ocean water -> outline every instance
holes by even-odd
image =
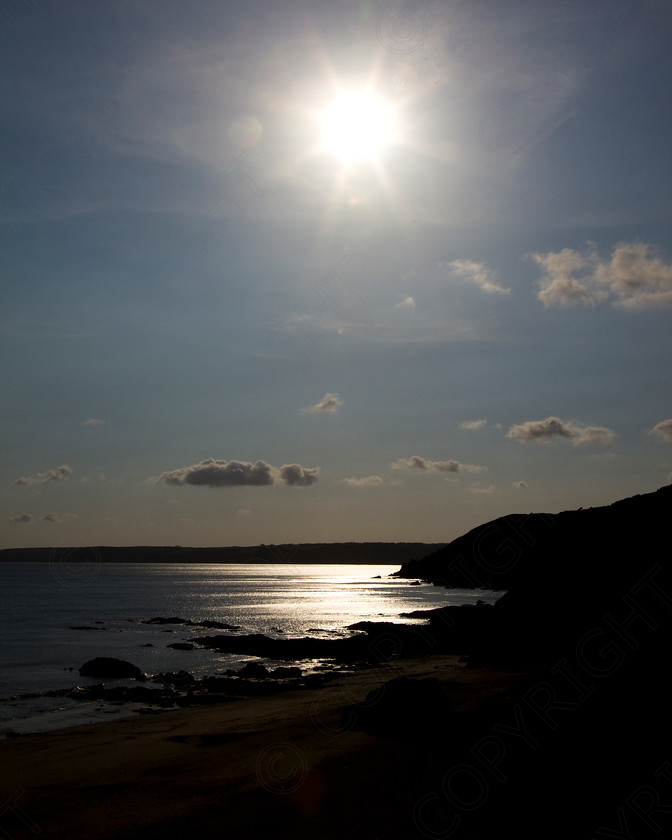
[[[96,562],[68,563],[62,558],[56,563],[0,563],[0,613],[3,639],[0,648],[0,726],[27,731],[72,723],[73,714],[82,716],[81,704],[66,698],[23,697],[48,690],[105,682],[99,679],[79,677],[78,668],[95,656],[112,656],[131,661],[148,674],[185,669],[197,677],[217,674],[228,668],[236,668],[255,657],[224,654],[205,650],[175,651],[167,645],[207,633],[230,632],[177,625],[146,625],[139,621],[157,616],[177,616],[194,621],[214,620],[240,626],[239,634],[261,633],[278,638],[312,636],[327,639],[351,634],[347,626],[361,620],[412,622],[398,617],[401,612],[447,605],[496,600],[499,593],[447,590],[389,577],[399,566],[362,565],[210,564],[105,564]],[[98,713],[113,713],[96,703]]]

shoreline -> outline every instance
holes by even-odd
[[[432,680],[458,714],[472,715],[476,709],[509,692],[524,675],[490,669],[470,669],[461,657],[440,655],[395,660],[367,670],[352,671],[324,686],[194,708],[190,707],[0,741],[0,790],[6,799],[21,790],[14,812],[0,815],[0,827],[15,840],[32,836],[23,814],[49,838],[94,837],[104,840],[127,838],[177,837],[189,829],[199,838],[215,836],[216,827],[229,837],[247,837],[272,827],[274,837],[336,837],[329,832],[340,823],[342,832],[348,831],[337,813],[347,801],[370,826],[365,833],[349,832],[351,837],[409,837],[413,822],[411,808],[402,833],[375,834],[376,807],[366,816],[365,801],[355,802],[367,790],[367,774],[375,767],[377,776],[399,783],[404,774],[396,771],[399,745],[389,732],[375,735],[364,733],[345,714],[351,706],[383,710],[390,683],[404,677],[419,685]],[[401,750],[415,752],[421,744],[404,744]],[[414,732],[400,722],[396,734]]]

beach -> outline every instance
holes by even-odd
[[[521,675],[484,668],[470,668],[457,656],[436,656],[401,660],[346,674],[321,688],[137,716],[112,722],[8,739],[0,743],[0,787],[5,805],[0,810],[0,829],[13,840],[39,835],[51,838],[89,838],[256,837],[271,834],[275,838],[398,837],[431,836],[418,823],[417,804],[438,785],[451,759],[440,750],[434,756],[426,729],[416,738],[415,725],[399,708],[399,725],[377,734],[360,731],[344,710],[353,705],[364,704],[371,692],[378,692],[370,706],[384,705],[385,685],[398,679],[437,680],[448,708],[467,715],[480,705],[506,695]]]

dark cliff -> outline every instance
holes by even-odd
[[[533,591],[545,586],[574,585],[607,586],[653,558],[667,556],[672,528],[672,485],[668,485],[652,493],[631,497],[607,506],[556,513],[513,514],[496,519],[475,528],[439,550],[420,559],[404,563],[395,576],[426,580],[442,586],[505,590],[522,588]]]

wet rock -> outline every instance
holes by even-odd
[[[98,677],[114,679],[133,678],[139,680],[147,680],[146,675],[136,666],[129,662],[115,658],[109,657],[97,657],[83,664],[79,669],[80,676]]]
[[[194,650],[194,645],[190,643],[186,642],[178,642],[172,643],[167,645],[167,647],[172,649],[177,650],[189,651]]]
[[[302,677],[302,670],[298,667],[278,666],[270,672],[272,677],[276,679],[294,679]]]
[[[161,616],[148,619],[141,619],[140,623],[155,625],[178,624],[188,624],[189,622],[183,618],[177,617],[159,617]]]
[[[231,630],[233,631],[242,629],[240,625],[232,625],[225,622],[221,622],[213,620],[206,620],[201,622],[194,622],[192,626],[201,626],[207,628],[218,629]]]
[[[269,677],[269,670],[263,664],[256,662],[249,662],[238,673],[239,677],[247,679],[251,678],[254,679],[265,679]]]
[[[213,629],[236,630],[242,629],[239,626],[213,620],[209,620],[197,621],[183,618],[178,616],[168,617],[157,616],[147,619],[138,619],[139,623],[153,625],[181,625],[193,627],[203,627]]]
[[[193,675],[183,670],[179,670],[178,672],[172,672],[160,673],[153,677],[152,681],[174,686],[177,687],[181,687],[195,684],[195,679]]]

